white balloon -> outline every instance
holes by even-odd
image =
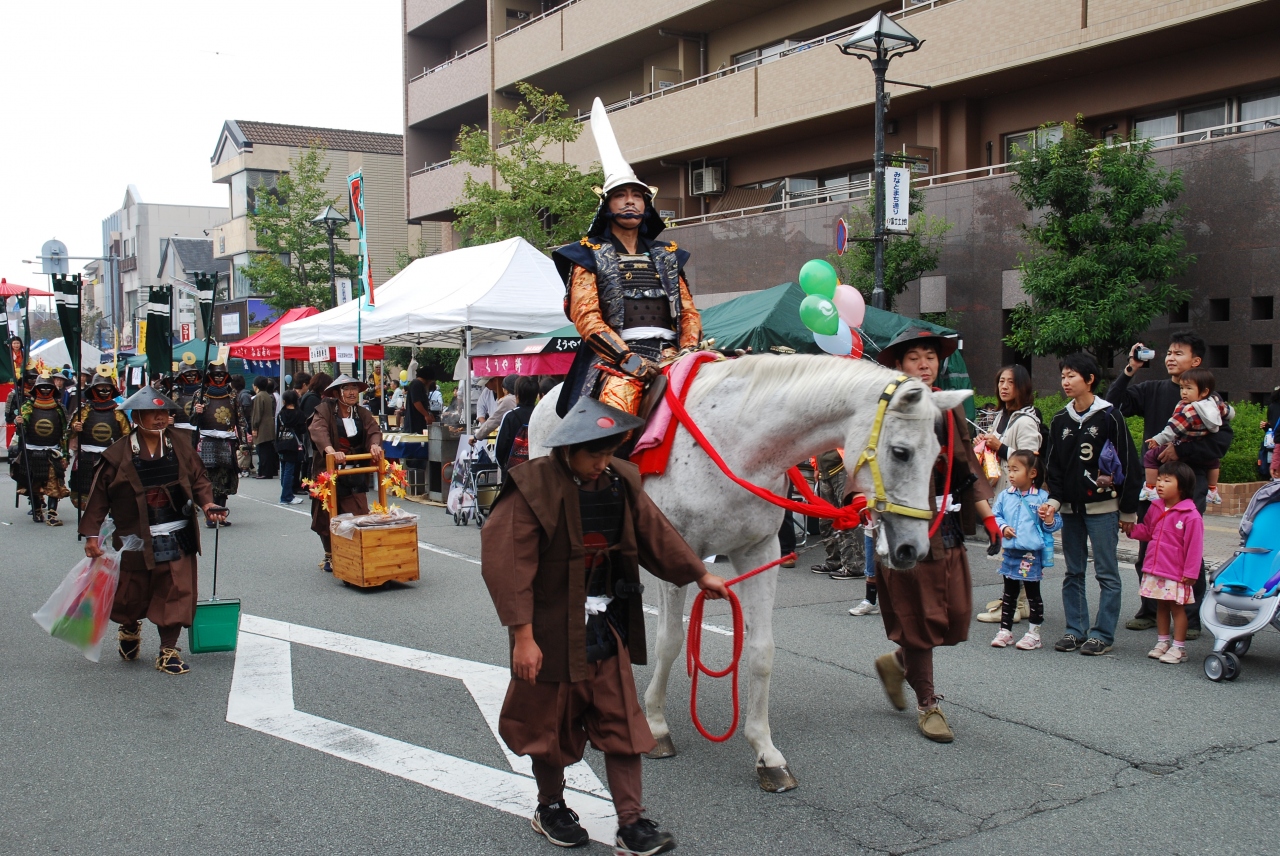
[[[833,335],[813,334],[815,342],[825,353],[840,356],[844,356],[850,353],[852,346],[852,335],[850,327],[845,321],[841,319],[837,333]]]

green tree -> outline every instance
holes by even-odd
[[[1028,210],[1039,213],[1036,222],[1023,228],[1030,247],[1020,258],[1023,289],[1032,301],[1013,308],[1008,346],[1040,357],[1088,350],[1109,376],[1115,354],[1126,348],[1147,329],[1152,318],[1184,304],[1188,294],[1170,281],[1184,272],[1195,257],[1184,253],[1185,241],[1181,229],[1186,209],[1174,205],[1184,187],[1179,173],[1160,170],[1153,159],[1151,142],[1132,137],[1126,145],[1109,145],[1093,138],[1084,128],[1082,115],[1073,123],[1063,124],[1061,140],[1017,153],[1011,169],[1017,176],[1011,189]]]
[[[572,164],[546,159],[547,149],[555,151],[578,138],[584,126],[568,115],[568,106],[563,97],[522,82],[516,85],[522,100],[514,109],[494,109],[491,119],[499,137],[495,148],[488,130],[477,126],[459,133],[453,162],[494,170],[499,186],[467,176],[461,200],[453,207],[457,215],[456,224],[470,245],[485,244],[520,236],[540,249],[579,239],[585,232],[599,203],[593,189],[604,181],[598,166],[585,174]]]
[[[434,254],[439,251],[431,251],[419,240],[416,244],[403,249],[396,249],[393,264],[387,268],[388,277],[393,277],[414,261]]]
[[[310,223],[327,205],[340,206],[340,198],[326,194],[324,184],[330,168],[321,161],[321,151],[315,144],[289,162],[289,172],[280,175],[275,189],[257,187],[253,207],[248,216],[258,247],[264,252],[251,254],[250,260],[243,270],[255,293],[263,296],[269,305],[282,311],[299,306],[312,306],[322,309],[333,307],[326,228]],[[354,276],[359,259],[335,247],[335,272],[337,276]]]
[[[884,279],[885,309],[893,311],[896,298],[910,282],[917,279],[924,273],[938,267],[945,235],[953,225],[943,217],[932,217],[924,211],[924,193],[913,188],[910,193],[911,231],[904,234],[888,233],[885,246],[885,274]],[[874,242],[868,239],[874,235],[873,196],[868,194],[861,206],[852,208],[849,248],[843,256],[832,254],[828,258],[838,272],[841,282],[858,288],[869,306],[872,301],[875,265]]]

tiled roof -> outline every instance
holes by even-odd
[[[245,139],[253,144],[288,146],[305,148],[318,141],[320,147],[331,150],[396,155],[403,155],[403,137],[398,134],[393,134],[289,125],[241,120],[234,120]]]
[[[226,259],[214,259],[213,254],[213,243],[212,239],[172,237],[162,240],[162,252],[157,276],[163,274],[167,263],[167,257],[170,247],[174,250],[184,273],[202,272],[207,273],[226,273],[230,271],[230,261]]]

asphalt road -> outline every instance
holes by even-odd
[[[464,681],[438,673],[456,667],[476,679],[505,664],[506,646],[478,572],[479,531],[455,526],[440,508],[420,507],[421,581],[374,592],[349,589],[315,568],[321,550],[305,515],[275,505],[275,483],[248,481],[230,502],[235,523],[220,543],[220,594],[242,598],[245,615],[284,623],[258,622],[235,654],[191,655],[192,673],[176,679],[151,669],[158,638],[147,625],[142,662],[122,663],[109,638],[98,665],[46,634],[29,618],[81,555],[72,527],[37,527],[12,505],[12,484],[0,480],[0,724],[1,752],[0,854],[478,854],[559,852],[531,832],[525,818],[447,792],[479,787],[490,773],[509,783],[514,774]],[[1236,683],[1210,684],[1199,668],[1210,641],[1190,642],[1191,664],[1166,667],[1144,657],[1155,636],[1120,629],[1116,650],[1106,657],[990,649],[991,625],[973,624],[970,643],[936,653],[937,684],[958,739],[949,746],[930,744],[916,733],[914,715],[893,712],[874,675],[872,658],[889,649],[879,616],[851,618],[846,610],[862,596],[862,582],[837,582],[808,573],[812,552],[779,585],[771,724],[774,738],[802,784],[793,793],[766,795],[755,784],[750,747],[740,735],[718,746],[699,738],[687,719],[688,679],[673,678],[670,714],[679,757],[645,763],[646,806],[679,839],[682,853],[733,854],[935,853],[1018,854],[1166,852],[1220,854],[1278,852],[1273,828],[1280,785],[1280,715],[1274,702],[1280,681],[1280,642],[1274,633],[1257,637]],[[238,655],[242,660],[238,686],[291,686],[294,718],[266,716],[256,728],[227,722]],[[976,604],[998,596],[996,564],[973,550]],[[730,717],[725,685],[705,689],[704,721],[719,729]],[[1047,583],[1047,639],[1061,633],[1060,562]],[[728,658],[729,638],[708,632],[703,645],[713,663]],[[286,652],[282,674],[270,675],[263,652]],[[1127,568],[1124,616],[1136,608],[1136,582]],[[322,751],[311,746],[338,724],[350,725]],[[422,666],[414,650],[459,658]],[[706,622],[727,627],[725,607],[712,605]],[[380,746],[392,748],[390,762],[366,764]],[[601,757],[589,750],[587,762],[603,781]],[[322,645],[298,627],[331,632]],[[209,552],[200,579],[208,594]],[[610,852],[597,842],[584,852]]]

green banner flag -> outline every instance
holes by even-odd
[[[59,323],[73,369],[76,373],[78,382],[78,374],[81,369],[82,348],[80,344],[82,338],[80,301],[81,297],[81,274],[68,276],[56,274],[52,278]]]
[[[211,342],[214,338],[214,310],[216,298],[216,286],[218,277],[217,273],[209,274],[195,271],[194,279],[198,294],[200,311],[206,340]]]
[[[167,286],[157,286],[150,289],[146,310],[147,324],[145,343],[149,375],[153,378],[171,373],[172,363],[171,323],[172,311],[172,289]]]
[[[7,298],[0,298],[0,342],[3,342],[3,355],[0,355],[0,384],[11,383],[16,383],[17,377],[13,356],[11,341],[12,336],[8,323]]]

